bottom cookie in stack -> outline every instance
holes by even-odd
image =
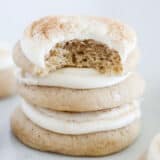
[[[135,101],[131,103],[111,109],[89,112],[82,112],[80,113],[52,111],[41,107],[34,106],[23,100],[21,108],[17,108],[12,116],[11,124],[14,134],[25,144],[33,148],[45,151],[55,152],[69,155],[84,156],[100,156],[109,154],[120,151],[125,148],[134,141],[137,136],[139,132],[140,124],[140,113],[139,102]]]

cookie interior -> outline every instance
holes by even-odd
[[[45,63],[48,70],[48,72],[54,71],[54,70],[66,67],[88,68],[92,68],[97,70],[97,71],[101,73],[112,74],[121,74],[123,69],[122,68],[121,59],[119,53],[115,50],[108,47],[107,45],[91,39],[80,40],[78,39],[68,41],[55,44],[57,45],[52,49],[51,49],[49,53],[45,57]]]

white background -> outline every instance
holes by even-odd
[[[160,131],[160,93],[159,89],[160,71],[160,32],[160,0],[0,0],[0,41],[7,41],[13,44],[21,37],[21,34],[25,26],[33,20],[43,16],[52,14],[65,15],[91,15],[111,17],[118,19],[134,27],[137,32],[139,40],[138,39],[138,44],[141,50],[141,62],[139,66],[139,70],[145,79],[147,84],[146,91],[142,104],[143,120],[143,124],[141,136],[135,144],[125,151],[121,153],[105,159],[115,159],[117,160],[122,159],[135,160],[137,156],[145,150],[154,134]],[[9,119],[10,113],[18,102],[17,98],[13,98],[0,101],[0,106],[1,109],[0,114],[0,159],[5,160],[16,160],[20,159],[27,160],[36,160],[41,159],[48,160],[55,159],[53,154],[40,153],[27,148],[22,145],[11,135],[9,127]],[[60,159],[66,158],[62,156],[56,156]]]

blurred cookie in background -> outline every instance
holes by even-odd
[[[6,43],[0,43],[0,98],[12,95],[15,93],[15,87],[16,89],[15,85],[14,70],[13,61],[12,63],[11,47]]]
[[[160,134],[157,134],[153,139],[151,142],[151,143],[146,153],[144,153],[140,159],[141,160],[160,160]]]

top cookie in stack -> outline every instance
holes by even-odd
[[[129,145],[136,137],[138,133],[139,127],[140,112],[138,98],[142,95],[144,88],[144,82],[139,75],[135,72],[139,56],[139,52],[136,45],[136,34],[130,27],[117,21],[105,18],[87,17],[49,16],[34,22],[26,28],[22,38],[16,45],[14,49],[14,60],[17,66],[18,91],[23,98],[21,108],[16,110],[12,117],[12,129],[16,136],[24,143],[30,146],[41,150],[73,155],[79,155],[96,156],[108,154],[119,151]],[[37,139],[37,132],[41,136]],[[22,125],[26,122],[26,126]]]

